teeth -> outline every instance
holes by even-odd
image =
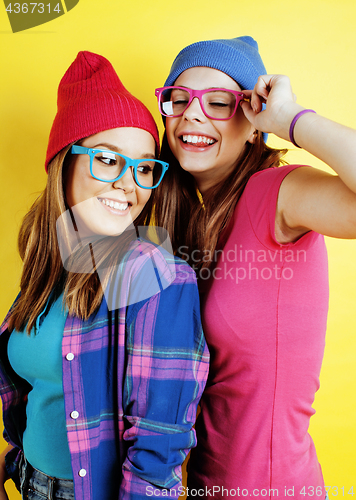
[[[117,209],[118,210],[125,211],[128,207],[128,203],[123,203],[115,202],[112,200],[104,199],[100,199],[101,202],[105,205],[111,208]]]
[[[195,136],[189,135],[183,135],[183,142],[188,143],[196,144],[198,143],[213,144],[215,141],[213,139],[203,136],[199,136],[193,135]]]

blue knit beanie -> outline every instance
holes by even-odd
[[[169,86],[174,85],[174,83],[181,73],[192,67],[203,66],[219,70],[225,73],[237,82],[243,90],[252,90],[257,82],[259,76],[267,73],[266,69],[258,51],[258,43],[251,37],[247,36],[243,36],[232,39],[224,39],[201,41],[190,45],[181,50],[175,59],[171,68],[170,73],[164,85]],[[269,134],[263,134],[265,143]]]

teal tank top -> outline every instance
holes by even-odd
[[[61,347],[64,327],[67,315],[63,308],[63,294],[56,300],[47,306],[37,319],[36,326],[29,335],[24,331],[11,333],[8,345],[8,358],[15,372],[30,383],[33,389],[29,392],[26,410],[27,416],[27,424],[23,438],[24,453],[29,463],[37,469],[50,476],[66,479],[73,479],[66,428],[62,376],[62,352]]]

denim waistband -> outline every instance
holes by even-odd
[[[33,498],[36,499],[61,500],[74,500],[74,486],[72,480],[56,478],[47,475],[31,466],[27,461],[23,454],[20,461],[19,476],[20,474],[20,490],[22,495],[22,499],[25,500]]]

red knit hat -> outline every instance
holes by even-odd
[[[78,52],[76,58],[64,75],[58,87],[57,112],[50,134],[45,164],[46,171],[50,161],[66,146],[81,139],[108,129],[120,127],[131,127],[140,128],[149,132],[153,137],[156,143],[157,153],[159,149],[159,137],[156,124],[151,114],[144,104],[127,91],[121,82],[111,64],[107,59],[97,54],[86,51]]]

